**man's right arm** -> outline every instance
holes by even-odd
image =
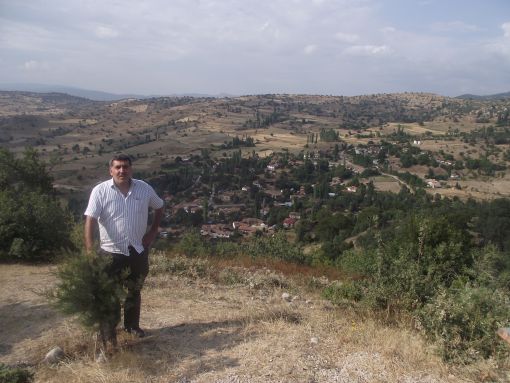
[[[92,253],[94,249],[94,234],[98,226],[98,222],[97,219],[87,215],[86,217],[84,231],[84,236],[85,248],[86,252],[88,255],[92,254]]]

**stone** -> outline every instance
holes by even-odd
[[[497,335],[501,337],[502,339],[508,343],[510,343],[510,328],[506,327],[508,328],[499,328],[497,332]]]
[[[283,292],[281,298],[286,301],[289,302],[291,301],[291,297],[290,294],[285,292],[284,294]]]
[[[310,343],[313,344],[318,344],[319,340],[317,337],[313,337],[310,339]]]
[[[44,362],[50,364],[54,364],[58,363],[63,360],[65,356],[64,352],[60,347],[56,346],[51,350],[47,353],[44,359]]]
[[[107,358],[104,352],[101,350],[96,356],[96,360],[95,358],[96,363],[105,363],[107,362]]]

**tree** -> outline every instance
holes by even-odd
[[[81,323],[88,329],[94,331],[99,331],[104,347],[109,340],[116,346],[116,333],[112,328],[111,324],[120,321],[120,303],[124,300],[126,292],[122,286],[128,276],[125,272],[118,278],[113,278],[106,272],[111,264],[111,259],[107,257],[96,256],[92,257],[81,254],[71,257],[58,267],[57,274],[58,280],[57,284],[49,296],[55,306],[66,314],[77,315]]]
[[[39,160],[37,153],[32,149],[27,149],[22,158],[16,158],[14,154],[5,149],[0,149],[0,259],[19,260],[46,260],[50,259],[63,248],[68,248],[72,246],[70,237],[72,228],[72,216],[60,206],[52,186],[52,179],[47,171],[44,163]]]

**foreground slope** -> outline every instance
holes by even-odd
[[[350,310],[334,308],[315,293],[290,279],[267,269],[247,269],[225,266],[197,278],[208,266],[198,261],[185,272],[170,274],[160,269],[169,260],[161,254],[153,254],[153,266],[143,294],[142,322],[150,336],[140,340],[120,334],[120,350],[103,363],[94,362],[94,338],[82,331],[73,319],[60,317],[37,292],[55,282],[51,273],[52,267],[36,266],[2,265],[0,275],[5,293],[0,297],[1,345],[0,362],[10,364],[25,363],[32,366],[36,374],[36,381],[53,382],[71,381],[76,382],[309,382],[456,382],[477,381],[491,375],[491,365],[459,369],[447,368],[418,336],[402,329],[386,327],[368,318],[362,318]],[[47,366],[40,363],[46,352],[56,345],[62,346],[68,358],[58,366]],[[282,292],[288,292],[292,298],[288,301],[282,299]],[[178,258],[171,262],[190,262]],[[312,280],[317,284],[322,283],[320,278]]]

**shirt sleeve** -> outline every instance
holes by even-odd
[[[92,190],[89,200],[88,205],[84,213],[84,215],[89,216],[93,218],[98,219],[100,215],[102,210],[102,206],[100,200],[100,194],[99,189],[100,188],[96,187]]]
[[[154,209],[158,209],[163,207],[164,206],[164,202],[156,193],[152,187],[149,188],[151,189],[149,201],[149,206]]]

